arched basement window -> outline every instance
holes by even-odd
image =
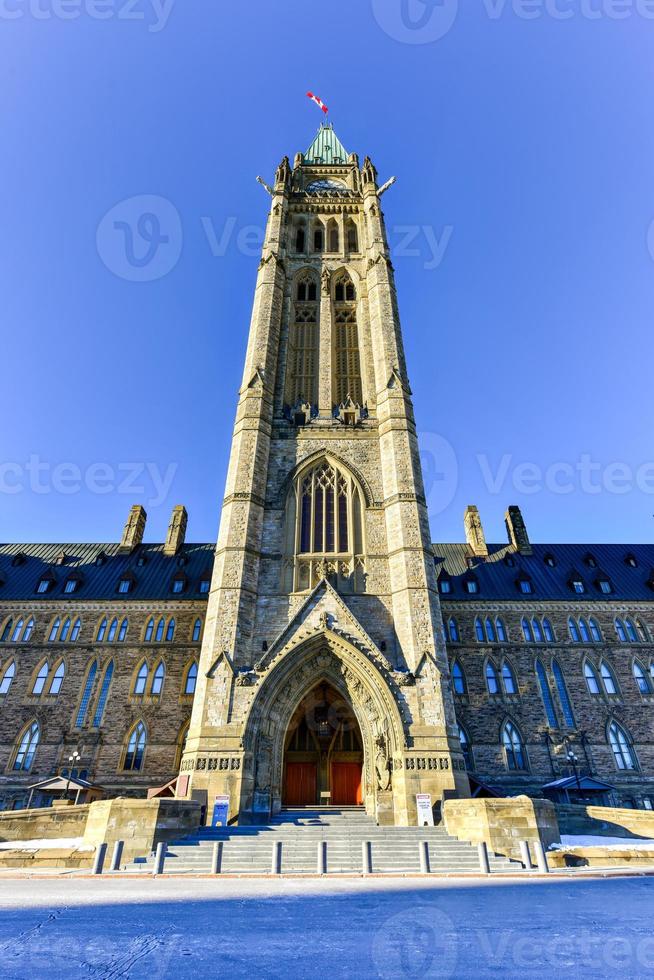
[[[287,591],[302,591],[312,588],[324,577],[340,591],[363,592],[365,578],[362,492],[350,473],[325,458],[299,474],[289,494],[286,512],[286,547],[285,586]]]

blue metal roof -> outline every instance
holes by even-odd
[[[331,123],[321,126],[316,137],[304,156],[305,163],[314,164],[346,164],[349,155],[338,138]]]
[[[469,600],[474,598],[496,600],[523,600],[527,603],[545,599],[574,602],[630,600],[654,602],[654,592],[648,583],[654,576],[654,545],[590,544],[533,544],[533,556],[522,556],[507,544],[488,544],[489,556],[484,559],[472,556],[467,544],[433,544],[438,575],[445,574],[451,579],[451,592],[444,596],[444,600]],[[470,596],[465,587],[465,580],[472,572],[479,585],[478,595]],[[534,594],[522,594],[518,583],[521,576],[530,579]],[[584,583],[585,591],[582,595],[574,592],[569,584],[573,575]],[[610,594],[601,593],[598,582],[607,579],[613,588]],[[629,555],[635,559],[637,567],[631,567],[626,560]],[[552,568],[545,560],[551,556],[556,564]],[[595,560],[596,567],[590,567],[590,558]]]
[[[119,543],[96,544],[54,544],[0,544],[0,601],[49,601],[63,599],[74,601],[122,599],[131,601],[173,598],[177,600],[207,598],[198,592],[200,580],[211,577],[215,544],[184,544],[177,555],[164,555],[163,544],[142,544],[128,554],[119,554]],[[171,584],[174,577],[183,573],[188,583],[182,593],[171,594]],[[128,594],[117,594],[118,581],[128,573],[133,577],[133,585]],[[45,576],[54,577],[53,586],[45,593],[36,593],[37,583]],[[71,594],[64,593],[64,584],[69,577],[80,577],[79,585]],[[62,564],[58,560],[62,554],[66,556]]]

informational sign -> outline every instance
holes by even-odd
[[[417,820],[418,826],[433,826],[434,824],[431,794],[416,794],[417,810]]]
[[[216,796],[214,802],[212,820],[212,827],[223,826],[227,826],[228,820],[229,802],[230,798],[226,795],[221,796]]]

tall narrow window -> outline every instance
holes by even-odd
[[[90,701],[98,666],[97,661],[93,661],[88,671],[76,720],[75,727],[80,728],[84,725]]]
[[[81,619],[77,618],[74,623],[70,636],[70,641],[75,643],[78,639],[80,634],[81,628]]]
[[[570,637],[572,642],[579,643],[580,641],[580,636],[578,627],[575,620],[571,617],[568,621],[568,625]]]
[[[628,641],[634,643],[638,642],[638,638],[634,624],[631,619],[627,618],[625,621],[625,625],[627,632]]]
[[[105,637],[108,622],[106,616],[100,624],[97,634],[96,638],[96,642],[103,642]]]
[[[193,695],[195,691],[198,673],[198,665],[196,661],[193,661],[187,671],[184,688],[184,694],[189,695]]]
[[[145,642],[151,642],[152,640],[154,628],[154,619],[150,618],[147,625],[144,638]]]
[[[522,770],[526,770],[526,755],[523,740],[517,728],[510,722],[506,722],[502,730],[502,742],[504,747],[506,766],[511,771]]]
[[[502,643],[507,642],[507,634],[504,622],[502,618],[497,618],[495,623],[496,627],[498,641]]]
[[[121,624],[117,639],[118,639],[118,642],[124,642],[126,638],[127,634],[128,626],[128,620],[126,617],[121,623]]]
[[[142,695],[145,693],[149,672],[147,662],[144,662],[139,669],[134,686],[134,695]]]
[[[552,625],[549,619],[545,618],[542,623],[544,636],[547,643],[551,643],[555,642],[555,638],[553,630]]]
[[[324,249],[324,228],[321,222],[319,220],[315,225],[313,231],[313,248],[314,252],[322,252]]]
[[[515,675],[511,666],[507,660],[504,660],[502,664],[502,679],[505,693],[508,695],[513,695],[517,693],[517,688]]]
[[[11,637],[11,642],[18,642],[24,625],[24,621],[22,617],[17,622]]]
[[[609,728],[609,741],[614,755],[616,766],[619,770],[636,770],[638,766],[631,740],[624,729],[616,722],[612,722]]]
[[[289,330],[287,364],[286,403],[292,407],[300,403],[314,406],[318,400],[317,382],[318,366],[319,317],[318,291],[315,277],[310,273],[303,273],[297,282],[295,289],[295,301],[293,305],[293,315]]]
[[[304,226],[299,226],[296,231],[295,246],[296,252],[300,253],[304,253],[306,246],[306,234]]]
[[[486,638],[483,626],[480,618],[476,618],[475,623],[475,631],[476,637],[478,642],[484,642]]]
[[[33,722],[25,731],[20,740],[13,766],[14,771],[26,770],[30,770],[40,739],[40,730],[37,722]]]
[[[7,642],[11,634],[13,623],[13,619],[10,618],[6,623],[0,637],[0,642]]]
[[[32,690],[32,695],[41,695],[45,687],[47,681],[49,670],[48,662],[46,660],[42,665],[38,672],[33,685]]]
[[[201,636],[202,626],[202,620],[199,618],[195,620],[193,628],[192,638],[192,642],[199,642]]]
[[[587,623],[582,617],[579,621],[579,629],[582,641],[582,642],[586,643],[590,642],[590,635]]]
[[[151,695],[160,695],[162,691],[165,675],[165,667],[163,661],[160,661],[155,670],[151,687]]]
[[[70,618],[66,618],[59,637],[60,642],[65,642],[68,638],[71,626],[71,622]]]
[[[544,637],[542,629],[540,622],[535,616],[532,620],[532,627],[535,643],[544,643]]]
[[[558,728],[558,721],[546,672],[544,667],[541,661],[536,661],[536,667],[537,675],[548,723],[551,728]]]
[[[456,643],[460,642],[460,635],[457,621],[455,618],[451,617],[448,622],[448,627],[449,637],[450,641]]]
[[[642,667],[637,661],[634,661],[633,666],[633,675],[640,693],[644,695],[647,695],[651,694],[651,687],[649,679]]]
[[[555,659],[552,664],[552,670],[555,680],[566,727],[571,728],[575,728],[575,720],[563,673],[561,667]]]
[[[617,618],[614,623],[617,636],[619,641],[625,643],[627,642],[627,636],[625,628],[623,623],[621,619]]]
[[[171,642],[174,640],[175,630],[175,619],[171,618],[168,624],[166,631],[166,642]]]
[[[49,689],[49,694],[54,695],[58,695],[60,691],[65,675],[65,665],[63,661],[60,661],[55,670]]]
[[[107,638],[108,642],[114,642],[116,635],[118,627],[118,621],[115,617],[110,624],[108,633]]]
[[[165,620],[162,616],[158,622],[155,636],[155,641],[159,642],[163,641],[163,638],[165,626]]]
[[[610,695],[614,695],[618,693],[616,680],[611,669],[605,660],[600,663],[600,672],[606,693]]]
[[[587,660],[584,666],[584,674],[589,692],[592,695],[599,695],[601,692],[599,678],[595,669]]]
[[[103,718],[106,705],[114,669],[113,659],[106,667],[101,686],[100,692],[96,706],[92,724],[94,728],[100,727]]]
[[[145,726],[139,721],[130,734],[127,745],[123,768],[126,771],[139,771],[142,767],[147,738]]]
[[[48,638],[48,642],[54,642],[56,641],[61,623],[60,617],[57,617],[53,623]]]
[[[526,618],[523,618],[522,623],[522,629],[525,642],[530,643],[534,641],[533,633],[530,621]]]
[[[13,660],[6,668],[0,682],[0,695],[6,695],[9,691],[15,675],[16,666]]]
[[[332,219],[328,222],[327,233],[328,251],[333,253],[339,251],[339,232],[338,225],[335,219]]]
[[[496,637],[494,625],[492,619],[488,617],[485,621],[485,629],[488,642],[492,643],[496,643]]]
[[[349,253],[358,252],[358,238],[357,227],[355,223],[352,219],[348,219],[346,225],[347,249]]]
[[[346,273],[336,280],[334,288],[334,305],[333,328],[334,332],[333,353],[333,389],[332,400],[337,406],[346,403],[348,396],[355,405],[362,405],[363,401],[356,305],[356,295],[353,283]]]
[[[474,763],[471,744],[466,731],[460,724],[458,727],[460,744],[466,767],[468,771],[474,770]]]
[[[466,684],[463,670],[458,660],[455,660],[452,666],[452,677],[454,692],[459,695],[466,695]]]
[[[485,668],[485,672],[487,688],[490,695],[497,695],[499,692],[499,681],[496,669],[492,663],[488,661]]]

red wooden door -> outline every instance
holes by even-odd
[[[362,768],[359,763],[347,762],[333,762],[331,770],[332,777],[331,784],[331,803],[337,805],[362,805]]]
[[[286,766],[286,779],[284,799],[286,805],[297,806],[312,805],[316,804],[316,763],[288,762]]]

